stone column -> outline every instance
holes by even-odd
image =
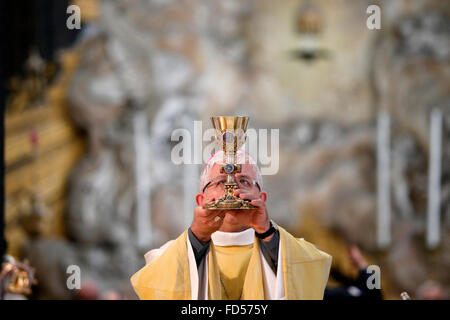
[[[381,110],[378,115],[377,130],[377,244],[379,248],[385,248],[391,244],[391,214],[390,191],[390,116],[385,110]]]
[[[137,243],[139,248],[148,248],[152,243],[153,234],[151,220],[151,182],[149,161],[150,159],[150,149],[149,138],[147,132],[147,120],[145,112],[137,112],[134,116],[133,122],[135,134],[134,133],[135,161],[135,171],[136,193],[136,225]]]
[[[440,239],[440,213],[441,191],[441,173],[442,151],[442,124],[443,120],[442,115],[442,111],[438,109],[433,109],[431,113],[430,126],[430,148],[429,157],[428,202],[426,236],[426,243],[428,248],[432,249],[438,246]]]

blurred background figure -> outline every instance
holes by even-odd
[[[81,283],[80,289],[76,290],[73,297],[74,300],[98,300],[100,297],[100,293],[98,287],[95,282],[91,281],[85,281]]]
[[[369,265],[361,253],[358,247],[354,245],[348,247],[349,257],[353,266],[358,270],[357,277],[355,278],[351,278],[343,274],[335,268],[331,269],[330,275],[333,279],[339,282],[340,286],[332,288],[326,288],[324,296],[324,300],[356,299],[382,300],[382,290],[376,288],[370,289],[367,285],[369,278],[372,274],[367,268]]]
[[[429,280],[431,281],[427,281],[420,286],[417,291],[416,295],[416,299],[423,300],[440,300],[449,299],[445,296],[443,287],[437,282],[433,281]]]
[[[101,292],[98,285],[94,281],[88,280],[90,281],[83,281],[81,284],[80,289],[76,290],[75,291],[72,298],[74,300],[121,300],[121,296],[119,292],[113,290],[109,290]]]
[[[5,173],[5,208],[0,213],[0,257],[13,256],[18,261],[28,260],[38,281],[27,296],[31,299],[72,299],[75,293],[66,286],[72,264],[79,267],[82,279],[93,281],[76,294],[80,298],[109,298],[136,299],[128,278],[145,264],[143,254],[180,234],[191,223],[203,154],[212,140],[202,136],[211,127],[210,116],[245,115],[250,117],[248,132],[258,139],[254,157],[262,169],[275,168],[273,174],[263,176],[270,201],[271,218],[297,237],[303,237],[333,256],[333,269],[340,272],[344,293],[380,299],[378,290],[364,291],[362,270],[367,263],[380,266],[382,295],[386,299],[399,299],[403,290],[414,295],[429,278],[439,283],[440,289],[421,290],[416,296],[450,297],[450,176],[450,63],[450,6],[448,1],[434,0],[281,0],[33,0],[1,2],[0,15],[7,29],[3,40],[0,98],[5,119],[4,163]],[[191,164],[177,164],[171,157],[178,150]],[[340,284],[331,277],[329,289]],[[191,151],[177,149],[183,142]]]
[[[121,296],[118,292],[114,291],[109,291],[105,293],[101,296],[102,300],[121,300]]]

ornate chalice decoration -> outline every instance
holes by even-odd
[[[224,186],[225,193],[222,197],[204,205],[204,209],[213,210],[254,209],[258,207],[252,205],[249,200],[240,199],[234,195],[234,190],[238,188],[238,186],[235,180],[235,174],[241,172],[241,164],[236,164],[236,153],[245,142],[246,136],[246,131],[249,118],[247,117],[229,116],[211,117],[211,121],[215,129],[215,138],[218,145],[223,150],[226,163],[221,165],[220,173],[224,173],[227,174],[227,180]]]

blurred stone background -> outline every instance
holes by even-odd
[[[190,224],[195,192],[201,165],[175,165],[169,160],[173,145],[170,136],[176,128],[190,128],[195,120],[203,120],[203,131],[211,127],[209,117],[216,115],[249,115],[251,128],[280,129],[280,165],[278,174],[264,177],[271,218],[294,234],[316,244],[333,256],[333,265],[349,275],[356,273],[348,261],[346,246],[351,243],[358,245],[370,262],[381,266],[382,284],[386,299],[399,299],[399,293],[406,290],[413,296],[421,284],[428,280],[439,281],[449,296],[450,284],[450,103],[449,99],[450,7],[445,1],[400,0],[396,1],[206,0],[138,0],[94,1],[73,1],[81,7],[82,27],[71,42],[49,59],[36,52],[25,58],[32,67],[33,57],[43,65],[55,63],[57,72],[43,86],[40,97],[20,102],[20,90],[10,91],[6,120],[7,195],[6,230],[10,254],[30,259],[40,282],[35,298],[71,298],[72,294],[66,287],[66,267],[72,264],[80,265],[84,281],[95,283],[103,294],[113,290],[125,298],[135,298],[128,278],[144,264],[143,253],[176,237]],[[392,243],[386,248],[377,247],[377,118],[382,110],[390,115]],[[428,249],[425,242],[430,142],[430,113],[433,107],[442,111],[441,239],[438,248]],[[381,30],[368,30],[366,8],[372,4],[381,6]],[[32,233],[34,224],[14,221],[34,214],[41,217],[42,229]],[[142,210],[147,213],[151,234],[144,234],[139,229]],[[47,156],[57,146],[54,136],[59,137],[60,155],[52,160]],[[29,132],[39,132],[40,144],[33,143],[28,137]],[[66,137],[51,128],[51,122],[67,131]],[[22,76],[22,80],[39,73],[36,68]],[[51,176],[60,181],[56,189],[53,181],[45,182]]]

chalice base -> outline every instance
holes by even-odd
[[[224,197],[222,197],[214,201],[208,203],[204,205],[204,209],[211,210],[250,210],[258,208],[259,207],[253,206],[249,200],[247,200],[242,199],[235,197],[232,198],[234,199],[227,199]]]

